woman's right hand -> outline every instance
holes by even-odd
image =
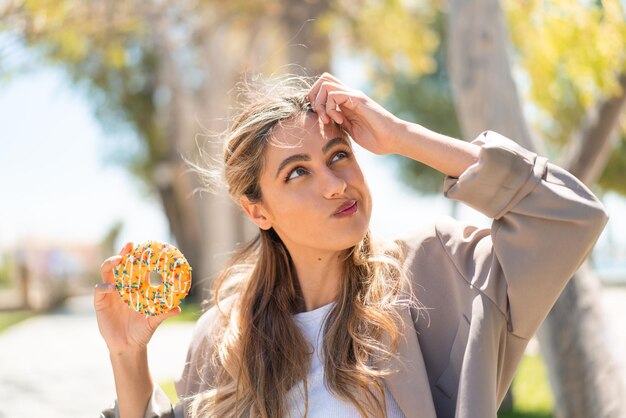
[[[132,351],[145,350],[156,329],[166,318],[174,316],[180,313],[180,308],[178,307],[164,314],[156,316],[146,316],[135,311],[126,304],[119,295],[115,287],[114,269],[120,263],[122,256],[132,251],[134,245],[130,242],[124,246],[119,255],[107,258],[102,264],[100,268],[102,283],[97,284],[94,291],[94,304],[99,330],[104,339],[111,354],[117,354]]]
[[[348,87],[330,73],[323,73],[313,85],[308,93],[308,98],[313,109],[317,114],[322,123],[326,124],[333,120],[348,132],[354,141],[367,150],[377,155],[393,153],[397,153],[396,145],[397,139],[405,128],[406,122],[395,116],[361,91]]]

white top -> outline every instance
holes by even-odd
[[[308,413],[307,418],[330,417],[362,418],[353,404],[338,398],[329,391],[324,382],[323,341],[323,325],[327,315],[335,304],[334,302],[311,311],[295,314],[294,319],[306,339],[313,348],[313,352],[310,369],[307,377],[308,391]],[[298,418],[304,416],[304,386],[301,382],[288,392],[287,398],[288,404],[288,418]],[[404,415],[391,394],[384,385],[387,408],[387,418],[404,418]]]

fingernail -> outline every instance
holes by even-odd
[[[112,291],[115,289],[115,285],[111,283],[97,283],[95,286],[95,288],[100,289],[104,291]]]

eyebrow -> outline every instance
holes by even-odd
[[[276,179],[284,167],[293,162],[300,161],[310,161],[311,159],[308,154],[296,154],[288,157],[281,162],[276,172]],[[322,152],[325,154],[333,147],[338,144],[342,144],[350,146],[348,140],[342,137],[337,137],[328,141],[322,148]]]

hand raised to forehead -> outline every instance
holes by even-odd
[[[340,105],[349,110],[354,111],[356,104],[353,100],[353,97],[362,92],[351,89],[329,73],[324,73],[315,83],[312,87],[308,95],[312,108],[319,116],[323,123],[329,123],[331,117],[337,124],[342,124],[346,122],[339,107]]]
[[[327,124],[332,120],[343,127],[356,142],[364,148],[376,154],[384,154],[391,153],[396,129],[399,129],[401,121],[361,91],[348,87],[330,73],[324,73],[314,84],[308,93],[308,97],[313,111],[317,113],[322,123]]]

